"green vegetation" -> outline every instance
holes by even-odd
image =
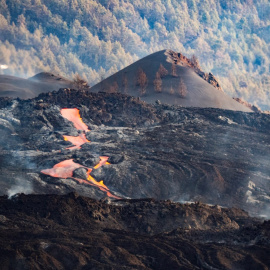
[[[155,1],[145,0],[34,0],[0,0],[0,64],[7,64],[10,68],[3,72],[23,76],[30,76],[43,70],[55,72],[71,78],[77,73],[91,85],[95,84],[103,77],[107,77],[138,59],[150,53],[163,49],[171,49],[182,52],[190,58],[194,53],[198,58],[203,70],[217,75],[225,92],[232,96],[239,96],[250,102],[256,102],[264,108],[270,105],[269,91],[270,79],[269,71],[270,61],[270,50],[269,46],[270,36],[270,4],[268,0],[227,0],[159,0]]]

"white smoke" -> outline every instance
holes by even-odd
[[[33,188],[31,183],[29,182],[24,181],[24,179],[18,179],[16,180],[17,184],[14,185],[10,187],[10,188],[7,192],[9,199],[14,196],[14,195],[19,193],[30,194],[33,192]]]
[[[8,69],[8,66],[6,65],[0,65],[0,68],[1,70]]]

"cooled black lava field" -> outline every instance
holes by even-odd
[[[161,104],[149,105],[137,98],[115,93],[92,93],[68,89],[61,89],[57,92],[42,94],[31,100],[0,98],[0,165],[1,194],[11,197],[0,197],[1,261],[4,269],[268,269],[269,265],[269,224],[261,219],[269,217],[270,195],[269,183],[270,177],[270,116],[266,114],[237,112],[227,110],[204,108],[186,108]],[[61,109],[76,109],[87,128],[83,132],[61,114]],[[17,193],[36,194],[32,195],[13,195]],[[102,157],[106,157],[106,162],[101,163]],[[76,146],[78,140],[83,142]]]

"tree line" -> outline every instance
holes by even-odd
[[[31,76],[40,71],[53,71],[67,77],[72,77],[77,73],[91,85],[96,83],[137,60],[153,52],[167,48],[179,51],[189,57],[194,54],[198,56],[203,70],[210,72],[217,76],[225,92],[232,96],[239,96],[250,102],[256,102],[262,106],[270,106],[269,92],[270,78],[269,72],[270,60],[270,22],[269,18],[270,10],[270,2],[266,0],[233,0],[229,1],[221,0],[207,0],[203,1],[195,0],[160,0],[156,1],[144,0],[43,0],[0,0],[0,62],[9,66],[4,72],[15,75],[26,76]]]
[[[177,72],[176,64],[172,63],[170,73],[161,63],[156,73],[155,77],[152,83],[155,93],[159,94],[165,92],[163,93],[168,93],[171,95],[176,95],[181,98],[186,98],[188,92],[186,84],[184,82],[183,78],[178,75]],[[148,93],[149,83],[150,83],[146,73],[143,68],[139,67],[136,72],[135,77],[135,86],[137,87],[138,95],[141,96],[146,96]],[[129,94],[128,85],[128,80],[127,75],[123,72],[122,79],[122,89],[118,84],[116,80],[110,85],[105,82],[101,83],[100,87],[100,91],[105,91],[110,93],[114,93],[121,92],[125,94]],[[178,78],[178,83],[176,87],[171,84],[169,92],[167,88],[163,89],[163,79],[169,76],[169,79],[174,79]]]

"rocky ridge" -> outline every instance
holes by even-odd
[[[129,269],[251,269],[266,269],[270,266],[269,255],[269,222],[263,222],[254,218],[250,218],[246,212],[238,209],[228,209],[215,206],[209,206],[198,203],[192,204],[181,204],[168,201],[157,201],[153,199],[97,201],[86,197],[82,197],[75,193],[64,195],[17,195],[9,199],[5,197],[0,197],[0,260],[2,269]]]
[[[169,60],[168,61],[172,62],[176,65],[186,66],[191,68],[202,78],[217,89],[221,91],[222,91],[222,89],[219,82],[218,82],[216,78],[211,72],[209,73],[204,72],[200,67],[201,66],[196,65],[188,58],[181,53],[178,53],[168,49],[167,54],[169,56]]]

